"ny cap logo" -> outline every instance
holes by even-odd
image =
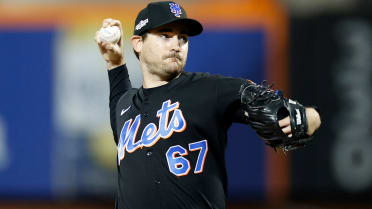
[[[180,14],[182,14],[182,12],[179,4],[173,3],[169,3],[171,12],[175,14],[174,15],[177,17],[180,17]]]

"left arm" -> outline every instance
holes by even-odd
[[[257,132],[260,137],[273,140],[274,139],[282,138],[284,144],[290,141],[292,134],[296,136],[295,144],[298,141],[299,145],[292,144],[294,147],[301,146],[305,141],[304,139],[312,136],[320,126],[321,122],[320,116],[317,110],[312,107],[304,107],[300,104],[293,101],[290,101],[281,96],[273,96],[273,97],[280,98],[280,100],[272,98],[272,96],[275,92],[264,86],[259,87],[252,82],[247,80],[225,77],[217,77],[218,108],[220,108],[220,112],[224,113],[223,121],[230,123],[235,122],[249,124]],[[259,96],[260,98],[256,102],[256,108],[250,109],[242,100],[242,87],[251,86],[254,88],[250,88],[245,91],[247,98]],[[281,120],[283,114],[278,112],[282,107],[287,109],[288,113],[288,116]],[[258,95],[263,92],[270,97]],[[264,102],[262,105],[260,101],[267,101],[268,103]],[[292,126],[296,129],[292,130],[291,124],[292,120]],[[305,117],[306,121],[301,122]]]

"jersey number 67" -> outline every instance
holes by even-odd
[[[188,151],[186,149],[179,145],[175,145],[175,146],[170,147],[166,153],[166,156],[168,165],[170,172],[177,176],[183,176],[188,175],[191,169],[190,162],[184,156],[188,155]],[[206,156],[208,151],[208,147],[207,140],[203,140],[198,142],[190,143],[188,146],[189,151],[200,151],[198,157],[194,171],[194,174],[198,174],[203,172],[204,164]]]

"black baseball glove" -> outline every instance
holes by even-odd
[[[272,147],[276,150],[279,148],[285,151],[293,150],[305,146],[305,144],[311,140],[310,136],[307,133],[308,126],[304,106],[297,102],[284,97],[281,91],[274,91],[265,81],[260,85],[250,81],[248,84],[242,85],[240,90],[241,102],[243,106],[245,116],[248,123],[257,133],[264,140],[266,144]],[[279,121],[289,115],[292,135],[290,138],[284,133],[279,125]]]

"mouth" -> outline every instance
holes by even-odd
[[[172,55],[164,57],[167,59],[171,59],[173,61],[182,61],[182,58],[178,55]]]
[[[170,57],[167,59],[171,59],[169,60],[176,62],[177,61],[181,61],[179,58],[175,57]]]

